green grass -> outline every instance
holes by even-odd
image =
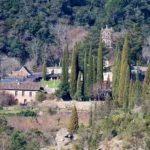
[[[57,88],[59,86],[60,82],[60,80],[48,80],[50,81],[41,80],[42,86],[46,87],[44,86],[48,85],[49,88]]]

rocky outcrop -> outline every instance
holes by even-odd
[[[61,148],[68,144],[73,140],[73,136],[68,132],[66,128],[63,128],[59,130],[56,134],[56,138],[55,138],[57,146],[56,150],[57,148],[57,150],[61,150]]]

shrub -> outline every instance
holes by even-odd
[[[55,109],[49,108],[48,111],[49,114],[52,115],[57,113],[57,110]]]
[[[41,92],[37,92],[36,95],[36,101],[37,99],[40,103],[41,102],[46,99],[46,97],[45,93]]]
[[[18,113],[17,114],[17,115],[22,116],[37,116],[37,115],[34,111],[28,110],[23,110]]]

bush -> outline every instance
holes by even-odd
[[[52,115],[57,113],[57,110],[55,109],[49,108],[48,111],[49,114]]]
[[[28,110],[23,110],[18,113],[16,114],[19,116],[37,116],[37,115],[34,111]]]
[[[37,92],[36,95],[36,100],[38,100],[40,102],[44,101],[46,98],[46,97],[45,93],[41,92]]]

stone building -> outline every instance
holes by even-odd
[[[110,28],[109,29],[107,25],[106,24],[106,28],[102,29],[101,32],[102,40],[105,44],[107,48],[112,48],[112,39],[113,31],[112,27]]]
[[[0,92],[6,93],[10,94],[14,96],[17,103],[20,104],[25,104],[29,102],[34,102],[36,99],[36,92],[40,91],[41,89],[40,83],[30,82],[20,82],[22,83],[16,82],[12,82],[14,83],[0,83]]]

